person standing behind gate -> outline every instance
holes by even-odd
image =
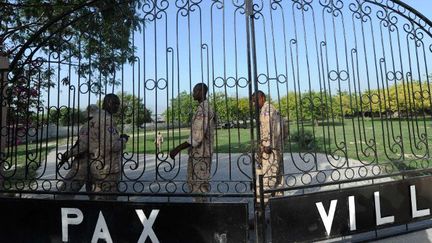
[[[257,189],[258,202],[260,202],[259,192],[260,194],[259,185],[259,175],[263,175],[263,186],[264,190],[273,189],[277,188],[280,184],[282,180],[283,164],[283,131],[284,127],[282,118],[277,110],[266,98],[265,94],[261,91],[258,91],[251,96],[253,106],[257,105],[260,111],[260,143],[257,155],[258,159],[258,165],[256,169],[257,183]],[[264,196],[264,203],[267,203],[268,199],[268,194]]]
[[[120,106],[120,100],[118,96],[114,94],[107,94],[104,99],[102,107],[104,109],[90,122],[89,141],[89,151],[92,155],[91,160],[91,167],[95,167],[96,171],[96,180],[93,186],[93,191],[96,193],[100,192],[109,193],[118,193],[117,185],[121,177],[121,172],[122,152],[128,140],[129,136],[124,134],[120,135],[113,117],[119,110]],[[118,197],[114,195],[96,195],[94,199],[105,199],[114,200]]]
[[[215,123],[215,115],[207,99],[208,88],[206,84],[200,83],[193,87],[193,96],[194,100],[198,101],[199,105],[196,112],[193,116],[192,120],[191,133],[187,142],[182,143],[171,151],[170,152],[170,156],[173,160],[179,152],[187,148],[189,149],[189,155],[187,173],[187,181],[191,193],[202,193],[209,192],[210,188],[209,184],[210,176],[211,163],[213,151],[213,147]],[[198,197],[194,199],[197,202],[203,202],[207,201],[206,198]]]
[[[162,136],[161,132],[158,132],[157,136],[155,140],[156,148],[157,151],[155,152],[159,153],[161,151],[161,147],[164,141],[163,134]]]
[[[89,134],[89,127],[88,125],[93,118],[99,113],[99,109],[97,105],[90,105],[87,109],[88,122],[87,122],[79,129],[78,139],[71,149],[67,151],[61,156],[61,160],[58,166],[59,170],[63,164],[67,162],[69,158],[74,158],[72,162],[70,170],[65,177],[65,178],[62,190],[68,192],[77,192],[81,189],[84,184],[86,184],[86,191],[89,192],[91,191],[92,178],[94,173],[93,168],[89,173],[89,154],[88,150]],[[60,197],[66,199],[75,197],[73,195],[67,196],[62,196]]]

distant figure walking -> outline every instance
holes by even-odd
[[[162,134],[161,135],[161,131],[160,133],[159,131],[157,135],[154,143],[156,144],[156,150],[157,148],[156,152],[159,153],[161,150],[162,145],[164,141],[164,138]]]

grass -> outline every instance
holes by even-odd
[[[352,119],[345,119],[342,124],[315,127],[310,125],[305,127],[305,130],[314,130],[318,140],[316,150],[323,153],[332,154],[365,162],[374,162],[381,163],[392,162],[399,166],[399,162],[416,160],[422,158],[428,159],[428,155],[432,142],[432,136],[429,136],[428,129],[432,128],[432,121],[429,119],[407,120],[397,120],[365,119],[354,118]]]
[[[292,121],[289,125],[289,136],[285,144],[285,152],[297,153],[302,152],[323,153],[361,161],[365,163],[393,163],[398,169],[429,167],[429,151],[432,147],[432,136],[428,133],[432,133],[432,120],[428,118],[422,118],[406,120],[390,120],[353,118],[328,122],[320,122],[317,126],[310,122],[297,123]],[[13,146],[6,149],[6,168],[5,172],[6,178],[21,179],[28,180],[34,178],[37,170],[41,163],[44,163],[48,152],[57,147],[67,143],[67,139],[60,139],[58,143],[54,140],[48,141],[48,147],[46,141],[35,144]],[[234,129],[219,129],[215,131],[215,153],[243,153],[251,151],[251,129]],[[124,152],[138,154],[154,154],[156,151],[154,131],[146,132],[142,130],[132,135]],[[190,131],[189,129],[176,129],[174,130],[160,130],[164,137],[165,141],[162,146],[162,152],[166,152],[188,139]]]
[[[215,153],[238,153],[250,151],[250,129],[220,129],[215,131]],[[130,134],[131,136],[125,151],[131,153],[145,153],[149,154],[156,153],[155,136],[155,132],[145,132],[140,133]],[[171,131],[163,130],[160,131],[164,138],[164,142],[161,148],[161,152],[167,152],[176,146],[182,143],[188,139],[190,133],[190,129],[181,129],[169,130]]]
[[[432,120],[428,117],[408,120],[398,119],[386,120],[366,118],[353,118],[334,121],[320,122],[317,126],[310,122],[297,123],[292,121],[289,125],[289,136],[285,144],[285,152],[311,152],[324,153],[369,163],[375,162],[380,163],[418,160],[422,158],[428,159],[428,152],[432,144],[432,136],[428,135],[432,132]],[[250,129],[216,129],[215,152],[220,153],[242,153],[250,151],[251,146],[250,142],[251,138]],[[131,134],[131,139],[127,145],[126,151],[130,153],[155,153],[156,149],[154,142],[155,138],[155,132]],[[167,152],[188,138],[190,132],[187,128],[180,130],[161,130],[165,141],[162,147],[162,151]],[[305,144],[304,137],[311,137],[312,142]],[[427,163],[426,159],[423,163]]]
[[[10,146],[5,149],[6,156],[5,161],[4,170],[5,180],[30,180],[35,178],[37,169],[40,167],[41,163],[44,163],[49,152],[57,147],[57,144],[61,145],[66,144],[67,139],[58,139],[58,144],[56,139],[52,139],[47,142],[43,141],[36,143],[23,144],[15,146]]]

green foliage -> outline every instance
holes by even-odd
[[[86,117],[85,112],[78,109],[66,107],[63,107],[59,109],[50,109],[49,114],[48,122],[52,124],[58,124],[62,126],[69,126],[78,124],[83,123],[86,119]]]
[[[152,117],[151,111],[144,106],[143,98],[139,98],[133,94],[120,92],[116,94],[120,100],[120,104],[119,112],[114,115],[114,119],[117,125],[124,124],[132,124],[135,126],[140,126],[145,123],[151,122],[152,120],[151,115]],[[102,100],[98,100],[97,105],[102,108]]]
[[[363,113],[368,112],[373,114],[398,113],[401,115],[406,116],[410,114],[428,113],[431,107],[430,90],[431,86],[424,82],[413,81],[411,82],[401,82],[397,84],[394,84],[384,89],[379,89],[367,91],[357,98],[357,103],[361,104],[360,108]]]
[[[423,83],[416,81],[411,82],[394,84],[384,88],[368,90],[356,94],[345,91],[330,95],[328,92],[318,92],[312,91],[299,94],[298,93],[290,92],[280,100],[281,107],[277,106],[283,116],[287,117],[291,120],[313,120],[316,126],[319,121],[339,119],[345,117],[349,117],[362,115],[367,116],[381,116],[394,114],[404,116],[423,113],[430,114],[431,105],[430,88],[427,83]]]
[[[0,37],[0,53],[20,61],[12,70],[14,78],[11,83],[8,96],[9,112],[9,118],[15,120],[25,120],[34,110],[41,109],[43,101],[39,98],[48,88],[56,85],[54,76],[56,73],[53,65],[42,62],[51,57],[51,61],[66,63],[79,63],[79,65],[73,65],[75,72],[79,73],[82,78],[90,80],[90,75],[100,77],[97,81],[89,84],[92,93],[100,93],[105,84],[117,84],[114,73],[126,62],[133,62],[135,48],[132,44],[131,37],[132,32],[140,29],[143,25],[144,21],[137,10],[141,8],[144,1],[137,0],[112,0],[96,1],[74,0],[67,1],[57,0],[48,1],[40,0],[1,0]],[[70,77],[60,77],[64,86],[69,84]],[[22,47],[28,44],[25,56],[19,56]],[[40,65],[26,65],[35,62],[36,59]]]
[[[240,121],[244,121],[244,122],[250,119],[250,113],[251,109],[250,108],[250,102],[248,98],[239,98],[235,103],[233,109],[233,117]]]
[[[316,146],[316,140],[314,134],[309,130],[304,130],[302,131],[297,131],[292,134],[291,135],[290,141],[298,144],[298,148],[303,151],[313,150]]]
[[[21,121],[20,122],[29,120],[37,111],[37,107],[41,107],[42,103],[40,97],[40,91],[38,88],[42,85],[39,81],[35,81],[30,83],[27,79],[23,78],[17,78],[14,83],[9,85],[9,89],[7,90],[7,94],[6,98],[9,106],[8,109],[8,119],[15,121]],[[46,88],[46,86],[41,88]]]
[[[213,106],[218,118],[219,123],[223,123],[237,121],[244,121],[249,119],[250,115],[249,102],[249,98],[238,98],[231,96],[227,96],[221,92],[210,96],[210,104]]]
[[[300,121],[307,120],[313,120],[317,124],[319,120],[324,120],[329,119],[333,116],[337,117],[341,114],[334,109],[334,98],[332,99],[328,93],[322,92],[318,92],[312,91],[300,94],[293,92],[289,92],[285,97],[281,97],[280,104],[276,104],[276,108],[280,111],[283,117],[286,117],[290,120],[296,120]]]
[[[117,96],[120,98],[121,104],[120,112],[114,116],[117,124],[132,124],[136,126],[140,126],[144,123],[151,122],[152,120],[151,115],[151,111],[146,108],[144,104],[143,99],[131,94],[125,93],[117,93]]]
[[[113,75],[126,61],[134,61],[134,47],[131,42],[131,34],[133,30],[139,30],[143,23],[143,19],[136,10],[142,6],[142,1],[135,1],[129,0],[125,1],[117,0],[91,1],[78,0],[66,1],[56,0],[52,1],[34,0],[23,0],[21,1],[3,1],[2,10],[2,17],[0,21],[0,27],[1,39],[5,40],[7,54],[15,54],[19,51],[14,47],[19,47],[30,40],[32,41],[31,46],[37,46],[47,54],[54,52],[60,54],[59,59],[68,60],[81,58],[82,62],[78,70],[83,77],[92,73],[99,72],[107,81],[114,82]],[[39,35],[35,35],[40,29],[44,31]],[[92,58],[92,62],[84,60]]]
[[[227,96],[223,93],[215,93],[208,98],[209,102],[211,106],[214,110],[217,115],[217,119],[219,123],[222,123],[236,121],[244,121],[249,119],[249,98],[238,98]],[[172,99],[168,108],[163,114],[167,122],[176,124],[178,122],[185,124],[189,124],[191,121],[193,115],[196,110],[198,103],[194,101],[191,95],[184,91],[179,94],[176,98]]]
[[[178,123],[187,124],[191,122],[193,114],[196,110],[198,106],[197,102],[193,100],[192,96],[185,91],[180,93],[177,97],[171,100],[170,105],[167,109],[163,114],[167,122],[176,124]]]
[[[359,110],[355,108],[355,97],[350,96],[348,92],[344,91],[346,92],[340,92],[335,96],[333,98],[333,110],[332,108],[333,114],[335,114],[339,117],[353,116]]]
[[[278,102],[277,104],[276,102],[276,107],[280,112],[283,117],[286,117],[291,120],[295,120],[298,118],[297,115],[300,112],[298,108],[300,103],[300,101],[297,96],[296,93],[292,92],[288,92],[288,94],[280,99],[280,107]]]
[[[407,83],[400,83],[392,85],[387,88],[370,90],[355,94],[347,91],[331,93],[324,91],[310,91],[302,93],[294,92],[289,92],[277,102],[273,102],[275,106],[280,112],[282,116],[292,121],[312,121],[316,126],[321,122],[333,122],[347,117],[360,116],[384,116],[384,114],[398,114],[402,116],[423,113],[430,114],[431,106],[430,87],[425,83],[414,81]],[[250,120],[250,108],[249,99],[245,97],[226,96],[224,92],[211,95],[209,99],[215,110],[220,123]],[[171,114],[174,114],[174,121],[180,120],[183,123],[189,123],[194,110],[197,105],[188,93],[182,92],[180,95],[171,101],[169,109],[164,113],[167,121],[171,121]],[[187,108],[192,106],[192,110]]]

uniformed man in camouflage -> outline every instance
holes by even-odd
[[[92,180],[91,190],[95,193],[103,193],[101,194],[96,194],[90,198],[95,199],[103,199],[116,200],[116,195],[101,195],[104,193],[111,193],[115,194],[117,191],[117,185],[121,175],[121,164],[122,152],[128,139],[127,135],[120,135],[114,120],[112,116],[118,112],[120,105],[120,99],[114,94],[107,94],[103,101],[103,110],[97,113],[88,123],[89,127],[87,137],[83,133],[79,143],[79,153],[88,151],[89,155],[89,164]]]
[[[280,184],[282,179],[283,167],[283,121],[280,114],[270,102],[266,100],[265,94],[261,91],[258,91],[251,96],[253,104],[258,106],[260,114],[260,140],[259,149],[257,155],[257,165],[256,172],[257,180],[259,179],[259,175],[263,175],[263,186],[264,190],[273,189],[277,188]],[[256,182],[258,201],[260,201],[259,192],[259,181]],[[268,199],[268,193],[264,197],[264,203],[267,203]]]
[[[89,122],[99,113],[99,109],[97,105],[91,105],[87,108],[87,112],[86,114],[89,120],[80,128],[77,141],[70,150],[66,151],[62,156],[61,161],[58,167],[62,167],[65,162],[70,158],[74,158],[71,165],[68,173],[64,178],[64,182],[61,188],[62,191],[73,192],[77,192],[81,189],[84,184],[86,184],[86,191],[89,192],[91,191],[92,180],[96,171],[89,171],[89,159],[88,146],[89,136],[88,138],[89,130]],[[65,199],[74,197],[74,195],[61,196]]]
[[[187,181],[191,193],[204,193],[209,192],[210,188],[209,182],[210,178],[211,160],[212,160],[215,122],[215,115],[207,99],[208,88],[206,84],[200,83],[193,88],[193,96],[194,100],[198,101],[199,105],[196,112],[193,116],[192,121],[191,132],[188,140],[174,149],[170,152],[170,156],[173,160],[181,150],[188,148],[189,150],[189,155],[187,173]],[[203,202],[208,201],[203,197],[196,197],[194,201]]]

